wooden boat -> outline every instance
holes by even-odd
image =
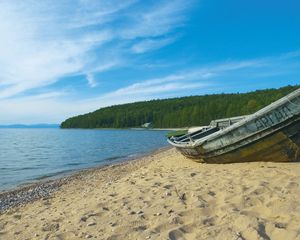
[[[168,142],[179,150],[182,154],[199,162],[216,163],[229,163],[240,162],[263,161],[285,162],[290,161],[295,161],[299,160],[300,150],[300,88],[290,94],[251,115],[232,118],[222,119],[212,121],[209,126],[203,127],[196,131],[177,137],[169,137]]]

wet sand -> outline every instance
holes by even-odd
[[[182,156],[174,149],[168,149],[151,154],[140,159],[109,167],[84,171],[66,180],[52,193],[4,211],[0,215],[0,239],[122,239],[226,239],[243,240],[267,239],[277,240],[300,239],[300,163],[244,163],[220,165],[196,163]]]

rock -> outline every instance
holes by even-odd
[[[59,224],[57,223],[53,224],[45,224],[47,225],[43,227],[42,230],[45,231],[57,231],[59,228]]]
[[[169,222],[171,224],[183,224],[183,222],[179,216],[174,216],[176,217],[172,217]]]
[[[196,173],[191,173],[190,176],[193,177],[197,175]]]
[[[103,207],[101,208],[105,211],[109,211],[109,208],[105,207]]]
[[[118,224],[114,222],[115,223],[112,222],[110,223],[111,227],[114,227]]]
[[[144,212],[140,210],[140,211],[136,213],[139,214],[139,215],[144,213]]]
[[[208,194],[209,195],[214,197],[216,194],[215,192],[211,191],[209,191]]]
[[[9,222],[0,222],[0,231],[4,229],[6,224]]]
[[[87,239],[94,237],[93,236],[89,234],[88,234],[84,237]]]
[[[13,216],[14,218],[19,220],[20,218],[21,220],[21,215],[16,214],[16,215]]]
[[[184,192],[180,197],[181,200],[184,201],[186,200],[186,194]]]
[[[131,211],[127,213],[131,215],[133,215],[137,213],[135,211]]]
[[[80,221],[86,222],[87,218],[87,217],[84,216],[80,218]]]
[[[145,226],[139,226],[135,228],[132,228],[136,231],[144,231],[148,228]]]
[[[173,194],[169,191],[167,191],[166,193],[165,191],[165,196],[171,196]]]
[[[163,214],[161,213],[156,213],[155,216],[161,216]]]
[[[276,228],[285,229],[286,228],[286,224],[277,222],[276,221],[275,226]]]

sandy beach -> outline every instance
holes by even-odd
[[[121,239],[226,239],[243,240],[268,239],[277,240],[300,239],[300,163],[265,163],[261,162],[218,165],[197,163],[185,158],[174,149],[168,149],[159,151],[136,160],[100,169],[93,169],[79,173],[58,185],[56,190],[49,194],[29,203],[3,210],[0,216],[0,240],[18,239]]]

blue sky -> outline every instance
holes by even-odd
[[[149,0],[145,1],[133,0],[45,0],[41,1],[27,0],[2,0],[0,4],[0,124],[21,123],[59,123],[68,117],[88,112],[109,105],[153,99],[226,92],[245,92],[251,90],[283,86],[289,84],[300,84],[300,2],[296,0],[282,0],[251,1],[229,0],[225,1],[209,0]]]

